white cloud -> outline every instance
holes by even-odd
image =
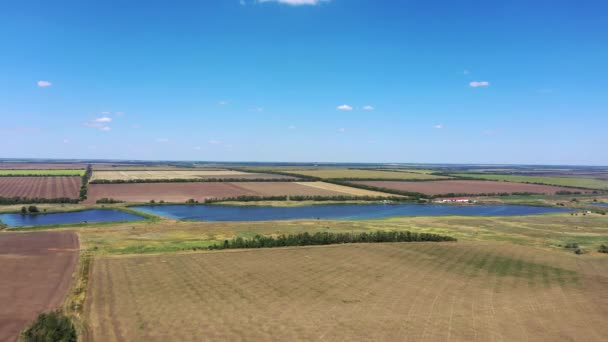
[[[470,86],[475,88],[478,87],[486,87],[490,85],[488,81],[473,81],[469,83]]]
[[[107,126],[103,126],[99,128],[99,130],[103,131],[107,131],[106,132],[111,130],[111,128]]]
[[[67,139],[63,139],[63,143],[66,144],[68,144],[70,141]]]
[[[344,111],[352,111],[353,109],[354,108],[346,104],[342,105],[341,105],[337,107],[337,110]]]
[[[375,109],[374,107],[370,105],[367,105],[362,108],[362,109],[367,111],[371,111]]]
[[[224,100],[219,100],[217,104],[221,106],[227,105],[229,102]]]
[[[120,116],[124,115],[124,112],[115,112],[114,114],[118,116]]]
[[[100,123],[108,123],[112,121],[112,118],[106,117],[100,117],[102,118],[98,118],[94,120],[95,122]]]
[[[100,113],[103,115],[111,115],[112,113],[108,111],[104,111]]]
[[[289,128],[288,129],[292,130],[296,129],[296,126],[295,125],[291,125],[287,127]]]
[[[348,129],[345,128],[340,128],[337,130],[341,133],[347,132],[345,131]]]
[[[208,141],[209,144],[214,145],[218,145],[222,143],[220,140],[212,139]]]
[[[201,150],[202,149],[201,146],[195,146],[194,149],[197,150]]]
[[[52,86],[52,83],[49,81],[41,80],[37,82],[38,87],[43,87],[41,88],[48,87]]]
[[[159,143],[165,143],[169,142],[169,139],[167,138],[158,138],[156,141]]]
[[[273,2],[290,5],[292,6],[309,5],[317,5],[323,2],[327,2],[331,0],[257,0],[261,3],[269,2]]]
[[[438,124],[433,127],[436,129],[443,129],[444,127],[444,125],[442,124]]]

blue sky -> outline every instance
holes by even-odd
[[[0,7],[0,157],[149,159],[247,161],[394,162],[570,164],[608,165],[607,138],[608,115],[608,1],[475,1],[291,0],[125,1],[20,1],[5,1]]]

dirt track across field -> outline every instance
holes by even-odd
[[[69,230],[60,232],[10,233],[0,233],[0,341],[16,341],[20,332],[40,313],[52,310],[60,306],[70,288],[73,273],[77,264],[79,253],[79,244],[77,235]]]
[[[352,245],[119,257],[102,257],[94,261],[86,313],[92,341],[155,341],[236,340],[269,341],[277,340],[382,341],[603,341],[608,333],[607,263],[603,257],[583,257],[500,243],[456,243],[356,244]]]
[[[157,201],[162,200],[169,202],[184,202],[191,198],[201,201],[208,198],[220,198],[245,196],[344,196],[349,194],[339,191],[324,189],[316,182],[311,182],[310,186],[303,182],[194,182],[192,183],[146,183],[124,184],[90,184],[87,203],[93,203],[100,198],[110,198],[127,202],[147,202],[151,200]]]
[[[0,197],[16,197],[39,198],[78,198],[81,184],[81,177],[73,176],[54,176],[52,177],[0,177]]]
[[[570,188],[547,185],[492,181],[462,180],[443,180],[439,181],[410,182],[406,181],[355,181],[351,183],[373,186],[379,188],[422,193],[430,195],[437,195],[454,193],[455,194],[479,194],[502,193],[516,193],[520,192],[544,194],[553,194],[559,191],[587,191]]]

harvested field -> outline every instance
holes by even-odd
[[[237,179],[293,179],[296,177],[257,173],[250,173],[228,170],[187,170],[189,171],[174,170],[156,171],[158,170],[147,171],[143,170],[135,171],[93,171],[92,181],[101,180],[125,180],[152,179],[156,180],[179,179],[228,179],[232,178]]]
[[[374,191],[345,186],[334,184],[322,182],[297,182],[300,184],[320,189],[333,191],[341,193],[345,195],[352,196],[362,196],[379,197],[396,196],[378,191]]]
[[[0,197],[16,197],[39,198],[78,198],[81,184],[81,177],[71,177],[53,176],[51,177],[0,177]]]
[[[85,164],[71,163],[30,163],[8,162],[0,162],[0,169],[16,169],[14,170],[21,169],[80,169],[84,170],[87,166]]]
[[[342,196],[346,193],[323,189],[318,187],[308,186],[307,183],[282,182],[195,182],[193,183],[154,183],[114,184],[90,184],[87,203],[93,203],[100,198],[110,198],[127,202],[147,202],[153,199],[157,201],[162,200],[169,202],[184,202],[191,198],[201,201],[210,198],[220,198],[244,196]]]
[[[351,183],[366,185],[381,188],[394,190],[416,192],[431,195],[437,195],[454,193],[455,194],[479,194],[502,193],[514,193],[523,192],[543,194],[554,194],[558,191],[575,191],[578,189],[546,185],[491,181],[457,180],[443,180],[441,181],[410,182],[404,181],[355,181]]]
[[[534,340],[557,341],[565,340],[602,341],[608,333],[605,317],[608,313],[608,298],[604,295],[608,289],[608,263],[599,258],[587,258],[498,243],[414,243],[372,244],[121,257],[99,257],[94,261],[90,288],[85,313],[93,341],[135,341],[198,340],[202,336],[210,340],[354,340],[481,341],[498,340],[513,341]]]
[[[60,232],[14,233],[0,233],[0,240],[0,313],[0,341],[16,341],[20,332],[41,312],[52,310],[60,306],[70,287],[73,273],[78,260],[79,246],[77,234],[67,231]]]
[[[297,175],[302,175],[327,179],[341,179],[345,178],[358,179],[392,179],[415,180],[422,180],[445,179],[450,177],[438,176],[417,172],[395,171],[362,170],[360,169],[319,169],[313,170],[305,169],[303,170],[290,170],[285,172]]]
[[[504,175],[496,174],[487,174],[467,173],[465,174],[454,174],[454,176],[466,177],[489,180],[504,181],[509,182],[532,183],[552,185],[561,186],[594,189],[608,190],[608,180],[597,179],[593,178],[573,177],[557,177],[535,176]]]

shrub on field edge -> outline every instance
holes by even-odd
[[[603,253],[608,253],[608,246],[603,244],[602,244],[598,250],[598,252]]]
[[[70,318],[57,311],[46,313],[41,313],[37,318],[21,335],[21,341],[26,342],[77,342],[77,335],[76,330]]]

